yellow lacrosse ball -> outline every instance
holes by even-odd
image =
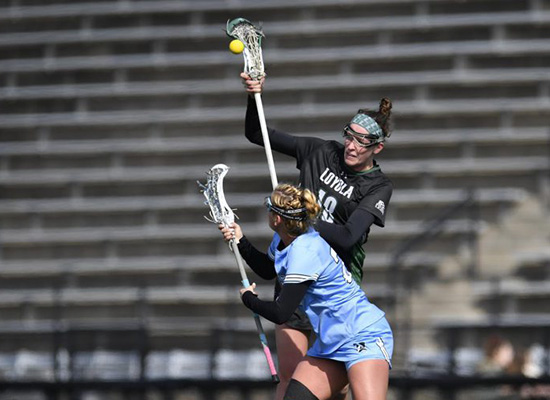
[[[230,42],[229,47],[230,51],[235,54],[239,54],[243,52],[244,50],[244,46],[243,42],[237,39],[235,39]]]

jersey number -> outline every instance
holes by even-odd
[[[341,260],[335,250],[331,248],[331,256],[337,265],[339,262],[342,268],[342,273],[345,281],[349,284],[352,282],[352,275],[348,270],[345,265]]]
[[[326,193],[323,189],[320,188],[318,198],[320,204],[323,210],[321,216],[321,220],[326,222],[333,223],[334,221],[333,216],[337,203],[336,197],[328,196],[325,199]]]

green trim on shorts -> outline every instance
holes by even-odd
[[[353,278],[356,282],[358,284],[361,286],[363,275],[363,265],[365,258],[365,252],[362,246],[362,244],[356,243],[352,250],[352,255],[349,268]]]

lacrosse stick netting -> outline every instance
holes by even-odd
[[[244,72],[254,79],[259,80],[265,75],[263,58],[261,44],[264,35],[261,29],[256,27],[250,22],[243,18],[236,18],[227,22],[226,32],[229,37],[240,40],[244,46],[243,54],[244,60]]]
[[[204,184],[197,182],[206,199],[205,204],[209,206],[210,210],[210,218],[205,218],[210,221],[217,224],[221,224],[227,227],[233,223],[235,218],[233,211],[226,202],[223,189],[223,180],[229,169],[229,167],[223,164],[217,164],[210,169],[207,173],[207,182]],[[274,383],[279,383],[279,379],[268,344],[266,335],[262,326],[259,315],[253,313],[256,327],[269,368]],[[243,261],[236,242],[233,238],[230,242],[230,247],[235,257],[241,276],[243,287],[247,288],[250,284],[245,270]]]
[[[232,209],[228,205],[224,195],[223,186],[223,180],[229,169],[229,167],[224,164],[217,164],[210,169],[207,173],[207,181],[205,185],[199,182],[197,182],[206,199],[205,204],[210,207],[210,218],[205,218],[213,223],[222,224],[227,227],[234,222],[235,216]]]
[[[226,32],[229,37],[240,40],[244,46],[243,56],[244,58],[244,72],[248,74],[253,80],[261,80],[265,75],[264,64],[261,45],[264,35],[261,29],[256,27],[249,21],[243,18],[236,18],[227,22]],[[263,141],[271,180],[273,189],[277,186],[277,178],[269,139],[263,105],[260,93],[254,93],[257,108],[259,117]]]

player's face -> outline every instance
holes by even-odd
[[[367,139],[363,139],[358,135],[364,135],[369,134],[367,130],[359,125],[355,124],[352,124],[348,127],[351,128],[348,132],[344,131],[345,142],[344,143],[344,157],[346,165],[354,171],[362,171],[371,167],[374,155],[379,153],[383,147],[383,143],[376,143],[372,142]]]
[[[266,197],[264,203],[267,209],[267,212],[268,224],[271,229],[275,231],[275,219],[276,215],[271,209],[271,205],[272,205],[270,197]]]
[[[346,140],[350,140],[354,142],[358,146],[364,148],[368,148],[373,146],[376,144],[375,137],[369,137],[367,130],[359,125],[351,123],[345,126],[343,130],[343,136]]]
[[[268,223],[269,227],[274,231],[275,231],[274,218],[275,216],[273,212],[272,211],[268,211],[267,213]]]

